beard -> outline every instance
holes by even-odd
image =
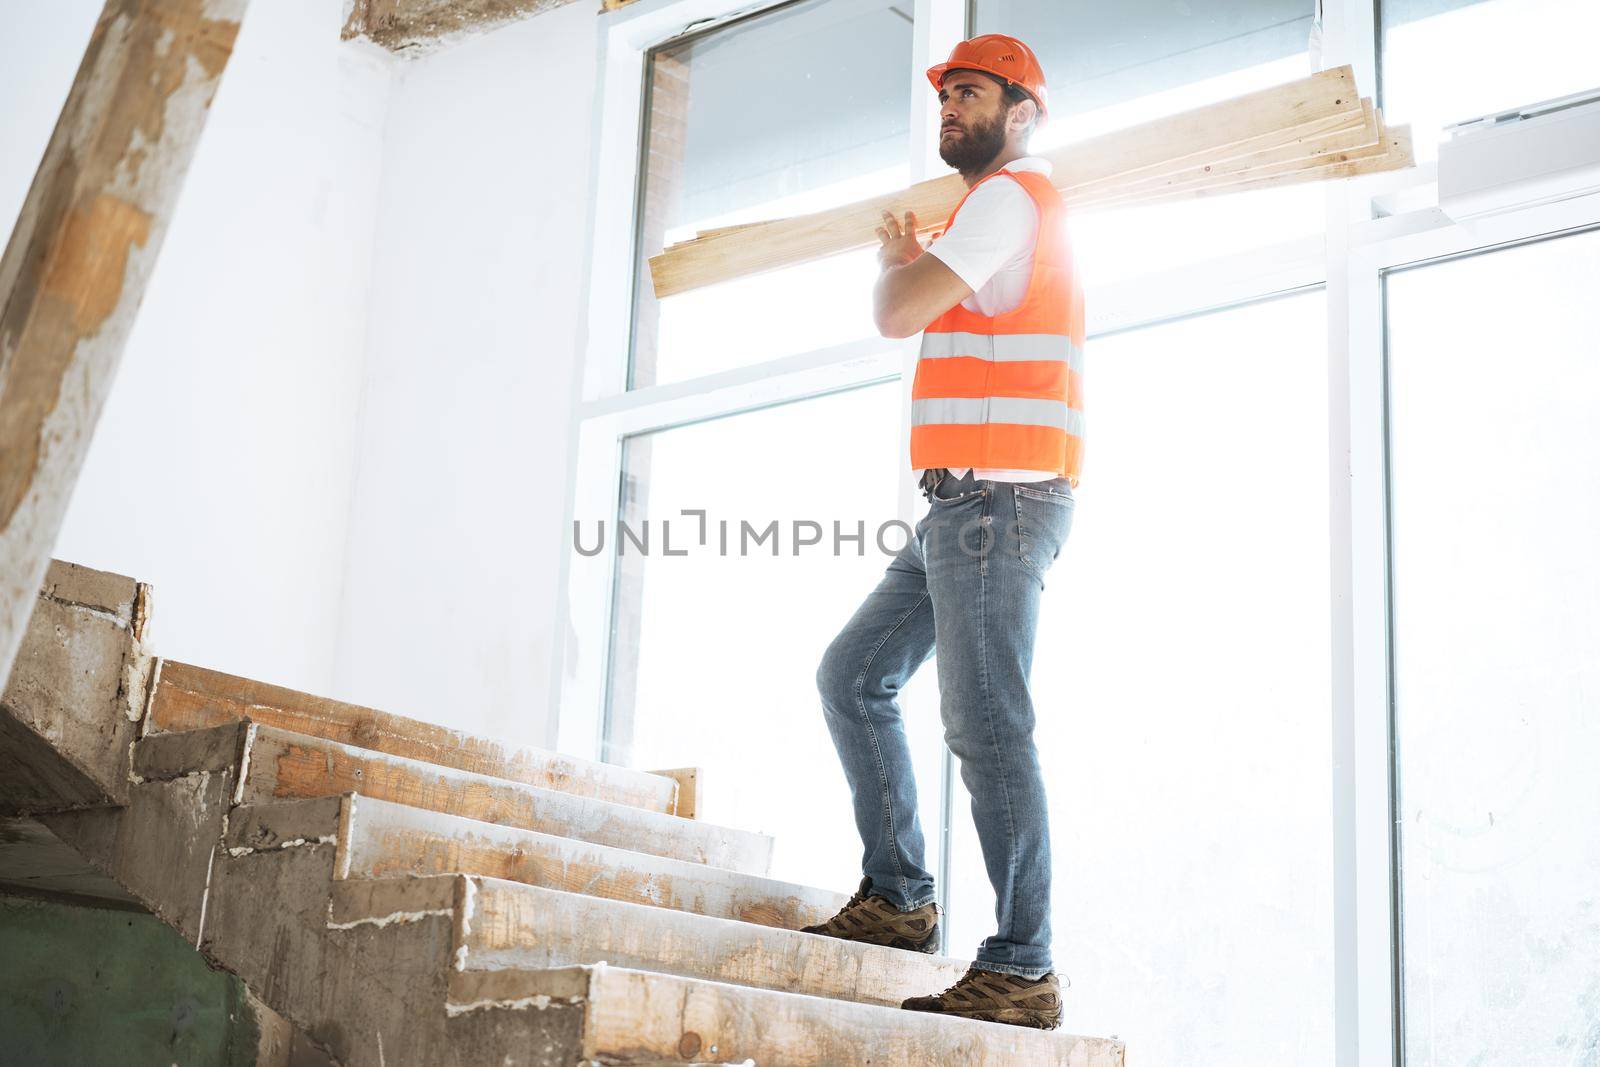
[[[994,160],[1006,145],[1005,117],[1003,113],[993,119],[967,127],[959,127],[959,135],[949,138],[941,128],[938,154],[944,162],[963,175],[968,175],[981,170]]]

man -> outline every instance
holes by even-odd
[[[1027,137],[1046,116],[1046,86],[1035,54],[1015,38],[991,33],[957,45],[948,62],[927,71],[941,104],[940,156],[961,174],[969,188],[940,236],[923,249],[910,212],[903,226],[888,212],[879,231],[882,272],[874,290],[875,320],[885,337],[924,332],[914,382],[910,458],[931,507],[908,544],[828,648],[816,674],[828,725],[846,773],[864,851],[861,886],[837,915],[807,932],[929,952],[938,949],[940,915],[932,876],[926,869],[911,758],[895,696],[914,671],[936,651],[944,739],[960,763],[996,904],[997,933],[983,941],[968,972],[946,992],[905,1000],[905,1008],[1052,1029],[1061,1024],[1060,985],[1052,969],[1049,919],[1051,868],[1045,789],[1033,740],[1034,712],[1028,685],[1043,576],[1069,534],[1081,457],[1083,297],[1063,222],[1064,203],[1049,181],[1050,162],[1026,152]]]

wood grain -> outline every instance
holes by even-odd
[[[672,812],[677,785],[674,778],[576,758],[530,746],[477,736],[435,724],[166,660],[151,704],[150,729],[158,731],[183,731],[246,718],[285,730],[461,770],[659,812]]]
[[[690,913],[578,895],[490,879],[479,879],[465,945],[464,970],[539,969],[597,962],[820,997],[898,1007],[905,998],[949,987],[967,970],[966,961]]]
[[[768,926],[793,929],[825,920],[845,904],[845,894],[645,853],[397,805],[366,796],[355,798],[345,842],[347,877],[388,877],[458,873],[491,877],[552,889]],[[286,805],[262,805],[266,810]]]
[[[1348,65],[1282,85],[1073,143],[1043,154],[1053,165],[1051,180],[1065,194],[1105,189],[1163,175],[1175,169],[1225,163],[1300,140],[1361,126],[1367,118]],[[917,215],[919,234],[941,228],[967,188],[959,174],[949,174],[902,190],[820,212],[755,224],[674,245],[649,260],[655,292],[659,298],[748,274],[766,271],[871,246],[883,210],[902,217],[908,209]]]
[[[760,875],[767,874],[773,840],[767,836],[517,783],[260,726],[255,739],[240,802],[313,797],[350,793],[439,812]]]

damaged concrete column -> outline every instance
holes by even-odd
[[[108,0],[0,263],[0,684],[8,678],[87,450],[248,0]]]

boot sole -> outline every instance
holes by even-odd
[[[925,954],[935,954],[938,950],[938,931],[936,927],[932,935],[924,942],[915,942],[908,938],[898,936],[885,940],[846,937],[841,935],[812,930],[803,930],[799,931],[880,947],[887,947],[917,952]]]
[[[934,1014],[1048,1030],[1058,1029],[1060,1025],[1060,1018],[1049,1019],[1022,1009],[1004,1009],[984,1010],[980,1009],[931,1011],[933,1010],[912,1008],[906,1010],[921,1011],[926,1014]]]

